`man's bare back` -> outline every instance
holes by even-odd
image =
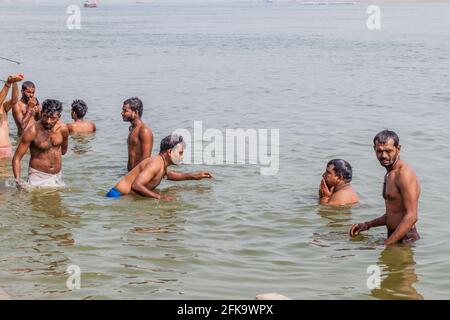
[[[92,121],[86,120],[78,120],[71,123],[67,124],[68,129],[70,134],[76,135],[81,134],[88,134],[92,133],[96,131],[96,127],[94,123]]]
[[[153,134],[150,128],[148,128],[142,121],[141,124],[134,129],[131,125],[129,135],[127,140],[128,150],[128,170],[131,170],[139,164],[143,160],[151,156],[151,148],[153,144]]]

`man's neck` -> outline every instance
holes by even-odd
[[[159,153],[159,156],[163,159],[164,163],[164,169],[166,170],[169,165],[170,167],[170,160],[168,156],[166,155],[168,154],[163,153]]]
[[[142,122],[140,118],[135,118],[137,119],[132,120],[131,125],[131,127],[136,128],[138,126],[142,124]]]
[[[334,192],[340,191],[341,190],[349,186],[350,186],[350,182],[342,182],[336,186],[334,190]]]

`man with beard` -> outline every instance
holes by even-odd
[[[340,159],[334,159],[328,162],[326,170],[323,175],[319,191],[320,204],[325,205],[334,206],[349,205],[357,203],[359,200],[358,196],[351,186],[352,176],[352,168],[347,161]]]
[[[140,163],[123,178],[107,193],[106,197],[117,198],[128,194],[133,191],[141,196],[155,198],[155,199],[169,201],[174,199],[170,196],[164,196],[157,193],[154,190],[165,176],[169,180],[179,181],[184,180],[198,180],[206,178],[212,178],[211,174],[207,172],[189,173],[183,173],[166,170],[171,165],[178,165],[182,162],[185,146],[185,144],[182,137],[177,135],[169,135],[162,140],[160,146],[160,152],[158,155],[145,159]]]
[[[33,82],[27,81],[22,84],[22,97],[18,102],[13,108],[13,115],[18,131],[18,136],[20,137],[27,127],[33,124],[40,119],[40,114],[41,112],[38,100],[35,97],[35,86]]]
[[[124,101],[122,109],[122,115],[123,121],[130,122],[129,133],[127,141],[128,149],[128,163],[127,167],[129,172],[136,167],[141,161],[151,156],[153,145],[153,134],[151,129],[145,125],[141,119],[143,112],[143,105],[141,99],[134,97]]]
[[[62,109],[62,105],[61,101],[48,99],[43,102],[41,120],[29,126],[24,132],[13,158],[13,171],[17,187],[21,190],[21,161],[29,147],[31,156],[29,166],[28,184],[32,187],[64,187],[65,185],[62,179],[61,171],[62,167],[62,156],[67,152],[68,144],[68,131],[67,126],[60,121]]]
[[[22,81],[24,77],[21,73],[18,75],[10,75],[5,83],[3,88],[0,92],[0,158],[11,158],[13,154],[12,148],[9,136],[8,113],[11,109],[19,100],[19,95],[18,82]],[[12,91],[12,95],[11,99],[5,102],[5,99],[11,86],[13,87]]]
[[[382,166],[386,168],[387,172],[384,179],[383,196],[385,203],[386,211],[384,215],[371,221],[352,225],[349,235],[353,237],[357,235],[362,231],[367,230],[373,227],[386,226],[388,233],[388,237],[384,242],[385,245],[391,245],[399,242],[403,243],[412,242],[420,238],[415,226],[418,219],[418,204],[420,193],[420,185],[417,177],[410,165],[400,159],[400,152],[399,137],[394,131],[384,130],[376,135],[373,141],[377,158]]]

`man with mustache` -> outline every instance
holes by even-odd
[[[31,155],[29,165],[28,183],[32,187],[64,187],[65,185],[62,179],[61,171],[62,167],[62,155],[66,154],[68,146],[68,137],[69,133],[66,125],[60,121],[62,109],[62,104],[59,100],[48,99],[43,102],[41,120],[29,126],[24,132],[13,158],[13,171],[17,186],[19,190],[23,187],[21,183],[21,161],[29,147]]]
[[[33,82],[27,81],[22,84],[22,97],[18,102],[13,108],[13,115],[18,131],[19,138],[27,127],[33,124],[40,119],[40,115],[41,111],[40,106],[38,101],[35,97],[35,86]]]
[[[376,135],[373,141],[377,158],[382,166],[386,168],[387,172],[384,179],[383,196],[385,200],[386,211],[384,215],[371,221],[352,225],[349,235],[353,237],[357,235],[362,231],[375,227],[382,226],[387,226],[388,237],[384,242],[385,245],[391,245],[397,243],[403,243],[412,242],[420,238],[415,226],[418,219],[418,204],[420,193],[420,185],[417,177],[410,165],[400,159],[400,152],[399,137],[394,131],[384,130]]]

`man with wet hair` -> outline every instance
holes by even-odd
[[[143,105],[141,99],[134,97],[124,101],[122,109],[122,115],[123,121],[130,122],[129,133],[127,141],[128,149],[128,162],[127,167],[129,172],[143,160],[151,156],[153,145],[153,134],[151,129],[147,126],[144,123],[141,119],[143,112]]]
[[[385,245],[391,245],[397,243],[406,243],[415,241],[420,238],[415,225],[418,219],[418,205],[420,194],[420,185],[417,177],[411,166],[402,160],[400,160],[400,150],[399,137],[394,131],[384,130],[377,134],[373,140],[375,153],[379,162],[388,171],[384,177],[383,196],[385,203],[386,211],[384,215],[374,220],[353,225],[349,233],[353,237],[364,231],[374,227],[383,226],[387,226],[388,237],[384,242]]]
[[[33,82],[27,81],[22,84],[22,97],[18,102],[13,108],[13,114],[14,120],[16,124],[18,132],[19,138],[27,127],[33,124],[40,119],[41,110],[40,107],[39,102],[35,96],[35,86]]]
[[[170,196],[164,196],[157,193],[154,190],[160,183],[165,176],[168,180],[180,181],[183,180],[198,180],[206,178],[212,178],[211,174],[207,172],[187,173],[183,173],[172,171],[168,171],[167,168],[172,165],[179,165],[182,161],[185,148],[185,144],[182,137],[177,135],[169,135],[162,140],[160,146],[160,152],[158,155],[145,159],[133,169],[123,178],[107,193],[106,197],[117,198],[126,195],[132,192],[132,191],[142,196],[169,201],[174,199]]]
[[[10,158],[13,156],[13,152],[12,147],[9,136],[8,113],[14,105],[18,102],[19,98],[19,93],[18,82],[22,81],[24,77],[21,73],[17,75],[12,75],[8,77],[0,93],[0,159],[5,158]],[[12,90],[12,96],[10,100],[6,101],[5,100],[12,85],[13,89]]]
[[[87,120],[83,120],[87,112],[88,108],[86,104],[83,100],[74,100],[71,106],[72,107],[71,112],[71,116],[74,122],[67,125],[70,134],[78,135],[81,134],[88,134],[92,133],[96,131],[96,127],[94,122]]]
[[[322,179],[319,190],[319,199],[320,204],[325,205],[333,206],[350,205],[359,202],[359,197],[353,189],[351,185],[352,177],[352,167],[347,161],[340,159],[334,159],[328,162],[326,169],[322,176]]]
[[[62,155],[66,154],[68,146],[68,127],[60,121],[62,109],[62,104],[59,100],[47,99],[42,103],[42,113],[41,120],[29,126],[24,132],[22,136],[21,141],[14,155],[12,164],[14,176],[16,180],[16,185],[20,191],[23,187],[21,180],[21,161],[29,147],[31,155],[29,165],[28,184],[32,187],[64,187],[65,185],[62,179],[61,168],[62,170]]]

